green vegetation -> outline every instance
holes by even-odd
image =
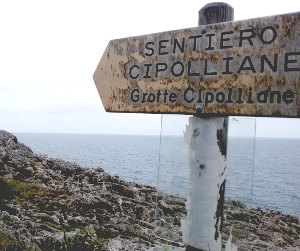
[[[85,227],[79,225],[75,223],[73,224],[61,224],[61,225],[53,223],[54,222],[46,222],[43,224],[45,224],[51,227],[61,231],[64,232],[72,232],[76,230],[76,229],[85,230]]]
[[[35,167],[39,166],[36,162],[32,161],[30,161],[29,160],[30,166]]]
[[[10,236],[4,233],[0,232],[0,250],[3,251],[21,251],[28,250],[25,245],[24,242],[17,240],[14,239]]]
[[[245,233],[241,230],[232,230],[232,236],[237,239],[242,239],[246,238]]]
[[[65,250],[65,249],[60,241],[55,240],[53,237],[46,237],[48,238],[41,239],[39,240],[38,245],[41,250]]]
[[[66,237],[65,233],[62,241],[56,240],[52,237],[48,237],[39,241],[38,245],[41,250],[54,250],[67,251],[71,250],[82,251],[105,250],[103,246],[103,243],[107,241],[106,239],[97,238],[97,239],[92,240],[88,232],[84,232],[86,233],[80,233],[76,235],[73,237]]]
[[[118,231],[117,231],[113,229],[106,228],[100,227],[101,228],[96,228],[95,230],[98,237],[110,239],[108,238],[114,238],[118,236],[119,235]]]
[[[4,178],[5,177],[0,177],[0,192],[1,190],[0,196],[0,200],[4,199],[8,199],[10,200],[17,196],[25,199],[29,199],[33,198],[36,194],[41,194],[42,190],[38,185],[27,183],[29,182],[22,182],[17,180]]]
[[[83,231],[84,227],[82,226],[77,225],[79,224],[70,224],[66,225],[64,223],[60,229],[61,230],[64,232],[71,232],[76,230],[77,229],[82,229]]]
[[[103,251],[105,250],[103,245],[108,240],[99,238],[92,240],[88,232],[84,231],[72,237],[66,237],[66,233],[61,241],[60,241],[50,236],[39,240],[37,244],[40,251],[41,250],[70,251],[74,250],[79,251],[92,251],[96,250]],[[31,250],[25,247],[27,246],[22,241],[14,239],[10,236],[4,233],[0,232],[0,251],[27,251]]]
[[[0,250],[4,249],[11,243],[11,239],[7,234],[0,232]]]

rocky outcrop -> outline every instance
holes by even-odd
[[[116,176],[111,176],[102,169],[84,168],[76,164],[35,154],[26,145],[19,143],[14,135],[4,131],[0,131],[0,250],[10,247],[16,247],[46,250],[161,250],[162,243],[167,243],[164,239],[171,239],[175,242],[181,242],[180,219],[186,214],[184,198],[177,197],[156,191],[153,187],[125,181]],[[278,211],[271,210],[263,211],[259,208],[249,210],[243,203],[236,201],[227,201],[225,205],[224,238],[224,247],[227,239],[231,236],[232,242],[238,245],[241,250],[279,250],[296,250],[300,248],[300,233],[299,218],[295,216],[285,215]],[[156,194],[158,203],[156,212]]]

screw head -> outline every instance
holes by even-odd
[[[207,30],[205,26],[203,26],[200,28],[200,32],[203,36],[207,31]]]
[[[202,112],[202,107],[200,106],[196,106],[196,113],[198,113],[198,114]]]

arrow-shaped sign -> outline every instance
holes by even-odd
[[[289,14],[241,21],[216,24],[193,28],[114,40],[110,41],[94,74],[94,80],[106,112],[114,112],[198,114],[219,116],[232,115],[257,116],[300,117],[300,12]]]

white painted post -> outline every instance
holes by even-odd
[[[189,120],[184,137],[189,149],[189,157],[190,179],[189,190],[186,207],[187,207],[187,218],[182,220],[182,226],[183,240],[188,246],[186,250],[221,250],[222,244],[221,230],[222,228],[224,199],[226,173],[225,175],[227,144],[228,117],[221,117],[201,118],[193,115]],[[233,8],[229,5],[225,3],[211,3],[204,6],[199,12],[199,26],[214,23],[224,22],[233,20]],[[201,107],[197,107],[198,111],[201,112]]]

